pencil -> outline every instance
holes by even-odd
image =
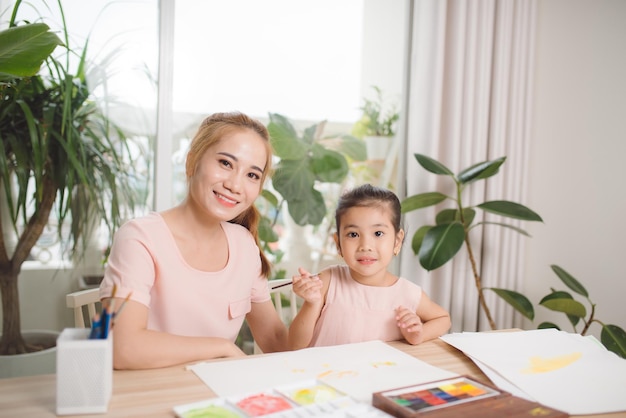
[[[101,338],[106,339],[108,336],[111,326],[112,316],[114,311],[115,303],[115,299],[111,298],[106,308],[103,312],[102,323],[102,327]]]
[[[130,292],[124,300],[117,311],[113,313],[113,320],[117,317],[124,307],[126,303],[130,298],[132,294],[132,292]]]

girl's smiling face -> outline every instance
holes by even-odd
[[[401,229],[397,234],[391,221],[391,212],[387,204],[372,206],[357,206],[349,209],[341,216],[340,229],[335,235],[335,241],[339,252],[351,270],[354,278],[358,280],[367,277],[375,275],[381,279],[385,276],[387,268],[395,254],[400,250],[404,234]]]
[[[191,201],[220,221],[229,221],[236,217],[252,205],[260,193],[267,156],[266,146],[263,138],[251,130],[245,129],[236,131],[224,137],[214,145],[208,148],[200,160],[196,171],[189,180]]]

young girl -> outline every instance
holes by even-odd
[[[300,267],[299,275],[293,277],[293,291],[305,300],[289,329],[289,348],[296,349],[314,346],[324,346],[376,340],[390,341],[404,339],[411,344],[417,344],[437,337],[445,333],[451,325],[448,312],[429,298],[418,285],[392,274],[387,270],[392,258],[400,252],[405,233],[400,226],[401,212],[399,198],[390,191],[366,184],[344,194],[339,201],[335,216],[337,233],[333,236],[338,250],[347,265],[330,267],[314,276]]]

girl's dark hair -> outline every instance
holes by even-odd
[[[364,184],[348,191],[342,194],[339,200],[335,214],[336,230],[340,231],[340,220],[347,210],[354,207],[374,207],[387,205],[391,213],[391,222],[396,233],[400,231],[401,227],[401,205],[399,199],[396,194],[389,190],[368,184]]]
[[[190,145],[186,160],[186,174],[188,182],[197,170],[199,162],[204,154],[208,149],[221,141],[223,137],[236,131],[250,130],[256,133],[263,139],[266,146],[266,163],[260,183],[262,187],[267,176],[272,170],[272,149],[270,143],[268,130],[262,123],[240,112],[232,112],[228,113],[215,113],[204,119]],[[237,217],[229,221],[243,226],[251,232],[259,248],[261,261],[261,274],[269,278],[272,266],[264,253],[260,244],[258,228],[261,216],[254,204]]]

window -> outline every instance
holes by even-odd
[[[403,86],[405,27],[408,0],[389,2],[385,0],[262,0],[197,1],[186,0],[62,0],[74,45],[81,46],[85,38],[89,37],[89,56],[96,62],[107,62],[107,85],[94,92],[99,97],[108,97],[112,119],[134,135],[138,164],[144,176],[136,187],[147,203],[144,209],[162,210],[179,203],[185,193],[184,162],[186,147],[201,120],[208,114],[218,111],[239,110],[265,121],[269,112],[283,114],[303,128],[327,119],[327,133],[349,133],[352,125],[360,116],[359,108],[363,96],[376,84],[392,96],[400,98]],[[168,89],[169,103],[158,103],[159,57],[171,67],[171,79],[162,75],[160,89]],[[22,6],[23,18],[37,19],[37,14],[50,11],[35,1],[32,7]],[[172,33],[171,45],[159,45],[159,20],[165,33]],[[0,0],[3,21],[7,22],[13,4]],[[154,193],[166,190],[166,199],[159,200]],[[159,165],[155,175],[155,162],[159,162],[162,155],[167,163]],[[157,133],[157,121],[163,130]]]
[[[188,143],[200,121],[208,114],[218,111],[238,110],[265,121],[269,113],[279,113],[293,120],[308,124],[325,120],[338,123],[340,128],[348,133],[352,123],[358,119],[362,41],[363,1],[304,0],[295,2],[291,0],[233,0],[226,2],[200,2],[192,0],[177,0],[175,4],[173,62],[173,144],[176,156],[173,162],[173,195],[166,207],[180,202],[185,192],[184,168],[180,165]],[[186,121],[183,127],[178,121]]]

